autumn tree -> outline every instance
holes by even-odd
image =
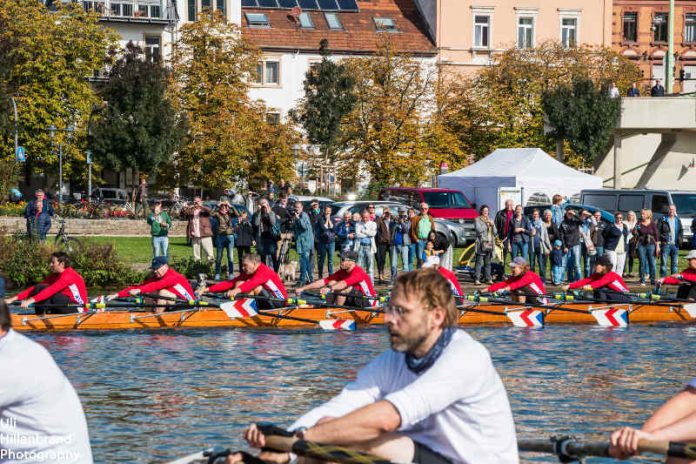
[[[599,86],[606,82],[615,82],[620,89],[628,88],[631,82],[639,79],[640,71],[633,63],[608,48],[587,46],[564,48],[559,42],[547,41],[532,49],[513,48],[505,51],[498,56],[494,65],[483,69],[470,79],[459,79],[459,99],[451,119],[463,149],[479,158],[499,147],[539,147],[552,152],[555,148],[554,136],[544,134],[544,110],[542,104],[542,94],[561,85],[570,85],[575,79],[587,79]],[[578,166],[585,161],[576,154],[571,154],[571,161]]]
[[[608,82],[598,88],[591,79],[577,78],[570,84],[562,84],[554,89],[545,91],[542,95],[542,106],[554,130],[554,135],[569,142],[571,148],[590,162],[606,148],[613,133],[620,114],[620,98],[610,98]]]
[[[369,174],[371,191],[397,183],[404,185],[416,185],[435,173],[441,162],[460,155],[456,141],[441,118],[437,93],[438,79],[435,67],[404,54],[395,53],[388,41],[383,43],[378,54],[370,57],[349,59],[346,63],[355,80],[355,93],[357,101],[353,110],[343,119],[343,158],[346,162],[344,175],[357,175],[355,161],[359,161]]]
[[[90,145],[96,159],[100,160],[104,166],[117,171],[128,168],[151,174],[155,174],[159,166],[170,161],[174,152],[178,149],[184,133],[184,122],[175,109],[168,90],[169,80],[169,72],[159,60],[148,59],[140,47],[129,43],[109,72],[108,80],[98,93],[108,105],[96,114],[92,126]]]
[[[175,174],[177,182],[189,182],[201,187],[212,188],[232,187],[237,183],[260,177],[276,180],[293,177],[294,169],[291,147],[296,139],[296,134],[288,125],[281,123],[275,126],[266,121],[266,109],[262,102],[252,102],[248,97],[249,81],[254,74],[259,56],[258,50],[242,37],[238,27],[226,21],[220,13],[216,11],[201,14],[198,21],[183,26],[174,52],[173,67],[174,85],[178,108],[185,113],[189,127],[185,142],[174,162],[175,172],[170,170],[170,180]]]
[[[320,147],[321,157],[324,162],[335,161],[335,152],[339,147],[343,118],[353,109],[356,99],[354,92],[355,80],[344,63],[334,61],[329,57],[328,40],[322,39],[320,46],[320,53],[323,59],[318,63],[312,64],[306,75],[303,85],[304,89],[304,95],[293,114],[293,119],[302,125],[309,143]]]
[[[84,11],[80,3],[55,2],[51,11],[41,3],[21,0],[0,1],[0,63],[4,64],[0,75],[3,100],[0,106],[5,112],[10,110],[5,96],[14,95],[19,115],[19,141],[27,150],[27,176],[34,172],[43,172],[50,175],[57,173],[58,155],[55,144],[61,143],[64,148],[64,170],[69,178],[86,174],[84,151],[87,121],[93,104],[99,100],[87,79],[104,66],[109,50],[117,41],[116,33],[100,26],[97,14]],[[0,126],[0,158],[8,160],[14,157],[13,125],[5,123]],[[53,141],[50,137],[47,128],[52,125],[58,128]],[[68,133],[61,130],[71,126],[75,129],[70,138]]]

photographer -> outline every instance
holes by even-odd
[[[331,216],[332,208],[329,206],[325,206],[322,214],[317,221],[316,231],[318,248],[318,259],[317,272],[318,278],[322,278],[325,257],[327,260],[328,275],[333,274],[333,257],[335,252],[336,230]]]
[[[276,265],[276,259],[277,241],[280,237],[280,225],[276,215],[271,209],[268,199],[260,199],[258,212],[253,217],[254,234],[256,243],[256,250],[261,258],[261,262],[275,269]]]

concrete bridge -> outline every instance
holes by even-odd
[[[615,131],[613,148],[595,162],[596,174],[604,179],[605,187],[622,188],[650,188],[676,190],[696,190],[696,98],[689,96],[677,96],[673,97],[627,97],[622,99],[620,120]]]

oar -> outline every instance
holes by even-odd
[[[344,447],[330,445],[326,445],[300,439],[291,433],[274,426],[266,425],[260,425],[259,428],[265,436],[266,446],[263,448],[279,452],[291,452],[303,456],[326,462],[335,462],[347,464],[393,464],[389,460],[381,457]]]
[[[549,453],[557,455],[560,462],[573,462],[578,461],[587,456],[612,457],[609,453],[610,443],[606,442],[584,442],[571,437],[552,437],[548,439],[540,439],[518,440],[519,451]],[[678,443],[674,442],[639,440],[638,445],[638,453],[652,453],[670,457],[692,459],[696,459],[696,443]]]
[[[367,299],[380,301],[378,302],[384,302],[388,301],[389,298],[386,296],[372,296],[363,295],[360,297]],[[304,291],[303,294],[312,297],[314,297],[322,299],[326,299],[326,294],[324,294],[313,292]],[[339,292],[330,292],[337,294],[342,294]]]

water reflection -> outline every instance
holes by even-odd
[[[351,333],[322,333],[315,331],[249,331],[219,330],[70,334],[35,334],[29,335],[48,348],[76,386],[87,414],[96,462],[158,462],[216,443],[241,447],[240,432],[250,421],[263,420],[288,425],[294,417],[335,394],[370,359],[388,346],[380,328]],[[691,337],[696,336],[696,327],[670,326],[634,326],[627,330],[610,330],[587,327],[552,327],[530,331],[496,327],[470,328],[469,333],[487,345],[508,389],[519,435],[529,437],[566,433],[604,438],[617,425],[641,423],[666,397],[676,392],[695,370],[684,371],[683,359],[674,353],[689,352]],[[549,457],[524,455],[524,462],[555,462]]]

